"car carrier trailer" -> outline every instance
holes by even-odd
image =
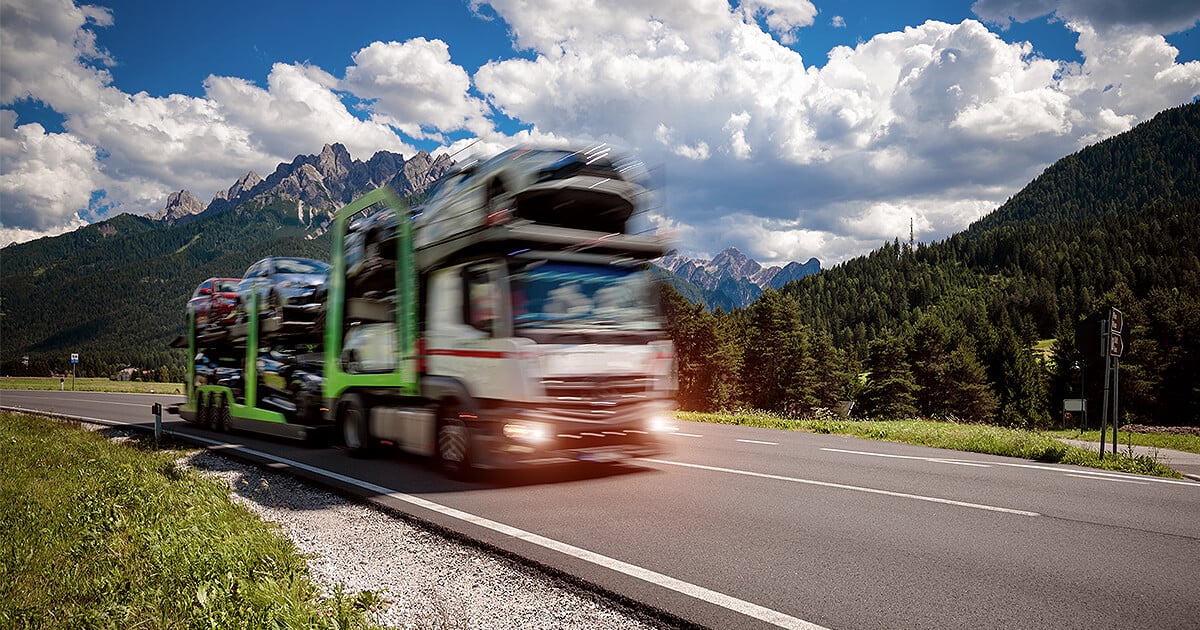
[[[288,329],[288,322],[259,316],[257,305],[250,304],[244,323],[223,332],[198,331],[189,319],[189,353],[218,365],[202,375],[193,361],[182,417],[219,429],[245,430],[304,440],[332,431],[352,456],[370,455],[388,447],[431,457],[449,476],[461,476],[480,469],[510,468],[575,461],[608,462],[659,454],[675,401],[674,352],[661,323],[648,264],[667,250],[660,238],[630,234],[624,228],[630,208],[604,208],[604,228],[619,227],[621,232],[597,232],[595,183],[586,204],[570,206],[574,190],[555,177],[619,179],[617,171],[597,173],[596,160],[577,168],[570,153],[541,174],[535,196],[505,195],[498,203],[410,207],[387,187],[374,190],[337,211],[332,224],[331,270],[321,327]],[[273,399],[262,395],[273,351],[283,342],[292,347],[284,357],[309,356],[309,369],[290,368],[287,375],[320,373],[319,396],[314,397],[310,377],[290,401],[288,382],[272,385]],[[478,184],[490,191],[503,189],[495,180]]]

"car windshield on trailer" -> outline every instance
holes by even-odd
[[[326,263],[314,260],[287,258],[281,258],[275,260],[275,273],[319,274],[324,274],[328,273],[329,267]]]
[[[520,266],[511,272],[510,285],[514,324],[517,329],[523,328],[657,330],[660,326],[648,271],[638,267],[629,267],[541,261]]]

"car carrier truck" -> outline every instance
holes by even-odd
[[[511,152],[461,171],[440,184],[426,205],[412,209],[387,187],[370,192],[336,212],[332,225],[331,270],[323,315],[318,324],[294,325],[250,303],[244,322],[222,331],[199,330],[189,321],[189,351],[195,359],[181,416],[213,428],[247,430],[301,439],[332,432],[352,455],[370,454],[388,446],[433,458],[450,477],[481,470],[575,461],[609,462],[659,454],[675,401],[674,351],[662,325],[648,263],[667,249],[659,237],[630,234],[628,227],[636,200],[615,164],[582,152]]]

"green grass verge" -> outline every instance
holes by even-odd
[[[711,413],[676,412],[680,420],[761,427],[829,434],[843,434],[867,439],[889,441],[963,451],[1017,457],[1041,462],[1069,464],[1125,472],[1175,478],[1183,478],[1178,472],[1147,456],[1108,455],[1102,458],[1095,452],[1067,445],[1047,434],[985,425],[974,425],[927,421],[866,421],[829,418],[799,419],[763,412]]]
[[[74,383],[74,391],[96,391],[138,393],[183,394],[183,383],[165,383],[134,381],[116,381],[105,378],[75,378]],[[0,389],[39,390],[59,390],[62,385],[66,391],[72,391],[72,380],[69,376],[60,384],[60,378],[38,377],[0,377]]]
[[[181,452],[159,451],[136,441],[132,446],[111,443],[105,436],[44,418],[0,412],[0,628],[366,628],[365,609],[381,602],[374,593],[320,595],[309,574],[303,558],[277,529],[230,500],[227,487],[175,463]]]
[[[1129,445],[1142,446],[1181,451],[1200,454],[1200,436],[1159,433],[1139,433],[1122,430],[1118,434],[1118,448],[1125,447]],[[1082,440],[1099,444],[1100,436],[1100,430],[1092,430],[1081,432],[1077,430],[1058,430],[1044,432],[1055,438]],[[1110,430],[1106,437],[1106,442],[1111,444],[1112,435]]]

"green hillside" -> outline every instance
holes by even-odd
[[[792,283],[738,313],[711,315],[686,308],[668,291],[680,361],[681,402],[692,410],[744,406],[804,414],[853,400],[856,413],[876,417],[942,417],[1041,427],[1060,417],[1061,398],[1079,396],[1080,381],[1087,383],[1091,410],[1101,409],[1102,362],[1094,341],[1074,339],[1080,321],[1113,305],[1123,310],[1131,327],[1131,344],[1122,364],[1123,405],[1128,417],[1150,424],[1200,424],[1200,334],[1200,186],[1200,103],[1172,109],[1126,133],[1062,159],[996,211],[948,240],[914,247],[895,241],[869,254]],[[1037,356],[1029,349],[1049,338],[1051,353]]]
[[[208,276],[239,276],[255,261],[267,255],[297,255],[321,258],[328,257],[328,239],[306,240],[304,227],[297,222],[295,203],[284,199],[265,206],[248,206],[172,227],[141,217],[122,215],[55,238],[46,238],[5,248],[2,253],[0,334],[4,337],[3,374],[41,374],[69,369],[69,354],[80,353],[79,375],[106,376],[127,365],[154,370],[166,367],[172,380],[183,378],[184,352],[167,349],[167,343],[184,329],[184,306],[194,288]],[[20,356],[30,356],[30,366],[20,366]]]

